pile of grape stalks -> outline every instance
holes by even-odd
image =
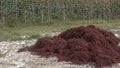
[[[94,63],[96,68],[101,68],[105,66],[110,66],[114,64],[120,63],[120,46],[118,46],[120,39],[116,37],[113,33],[109,32],[94,26],[95,25],[89,25],[85,27],[85,26],[78,27],[69,29],[63,32],[57,36],[51,37],[53,38],[46,37],[38,39],[38,41],[33,45],[29,47],[25,47],[21,48],[18,52],[29,51],[34,54],[43,56],[47,57],[56,56],[59,60],[60,61],[69,61],[73,63],[74,64],[81,64]]]

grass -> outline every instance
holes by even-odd
[[[34,25],[26,26],[20,27],[22,26],[18,27],[13,27],[15,28],[10,27],[0,28],[0,41],[7,40],[18,40],[23,39],[19,37],[21,36],[30,36],[25,39],[29,39],[42,37],[41,36],[41,34],[46,33],[56,32],[60,32],[70,28],[80,26],[84,26],[91,25],[91,24],[95,25],[99,27],[107,30],[117,28],[119,25],[120,27],[120,20],[86,20],[88,21],[84,20],[86,21],[74,21],[68,22],[70,21],[62,22],[58,22],[53,24],[47,25]]]

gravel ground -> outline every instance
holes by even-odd
[[[37,41],[33,39],[34,40],[30,40],[16,41],[4,41],[0,42],[0,54],[1,52],[0,59],[0,68],[94,68],[94,65],[87,64],[85,65],[78,65],[70,64],[70,62],[63,62],[65,61],[61,62],[57,62],[58,59],[55,57],[53,57],[47,58],[35,55],[31,55],[30,52],[27,52],[17,53],[18,50],[24,46],[30,46],[32,45]],[[120,68],[120,64],[116,64],[118,65],[113,65],[112,68]],[[120,37],[120,35],[118,34],[114,34],[118,37]],[[106,67],[109,68],[111,67]]]

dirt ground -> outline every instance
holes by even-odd
[[[36,39],[32,39],[34,40],[30,40],[14,41],[4,41],[0,42],[0,68],[94,68],[94,64],[79,65],[71,64],[70,63],[72,62],[68,62],[62,61],[64,62],[60,62],[56,61],[59,60],[55,57],[53,57],[47,58],[35,55],[33,55],[28,52],[17,53],[18,50],[24,46],[29,46],[33,45],[36,41]],[[116,36],[120,38],[120,26],[119,29],[111,29],[111,31],[115,33]],[[115,64],[117,65],[113,65],[111,68],[120,68],[120,64]],[[104,67],[106,68],[110,68],[111,67]]]

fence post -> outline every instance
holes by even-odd
[[[16,26],[18,22],[17,19],[18,21],[18,13],[17,15],[18,11],[18,0],[16,0]]]
[[[66,18],[66,7],[64,2],[63,4],[63,19],[65,22]]]
[[[35,23],[35,13],[34,6],[35,8],[34,3],[34,1],[32,0],[32,11],[33,15],[32,13],[33,17],[32,15],[33,19],[33,23]]]
[[[3,5],[4,1],[1,1],[1,19],[3,26],[5,23],[5,15],[3,7],[4,3]]]
[[[43,23],[44,17],[44,8],[45,7],[41,6],[41,25]]]
[[[0,0],[0,24],[2,24],[2,18],[1,20],[2,16],[2,2]]]

